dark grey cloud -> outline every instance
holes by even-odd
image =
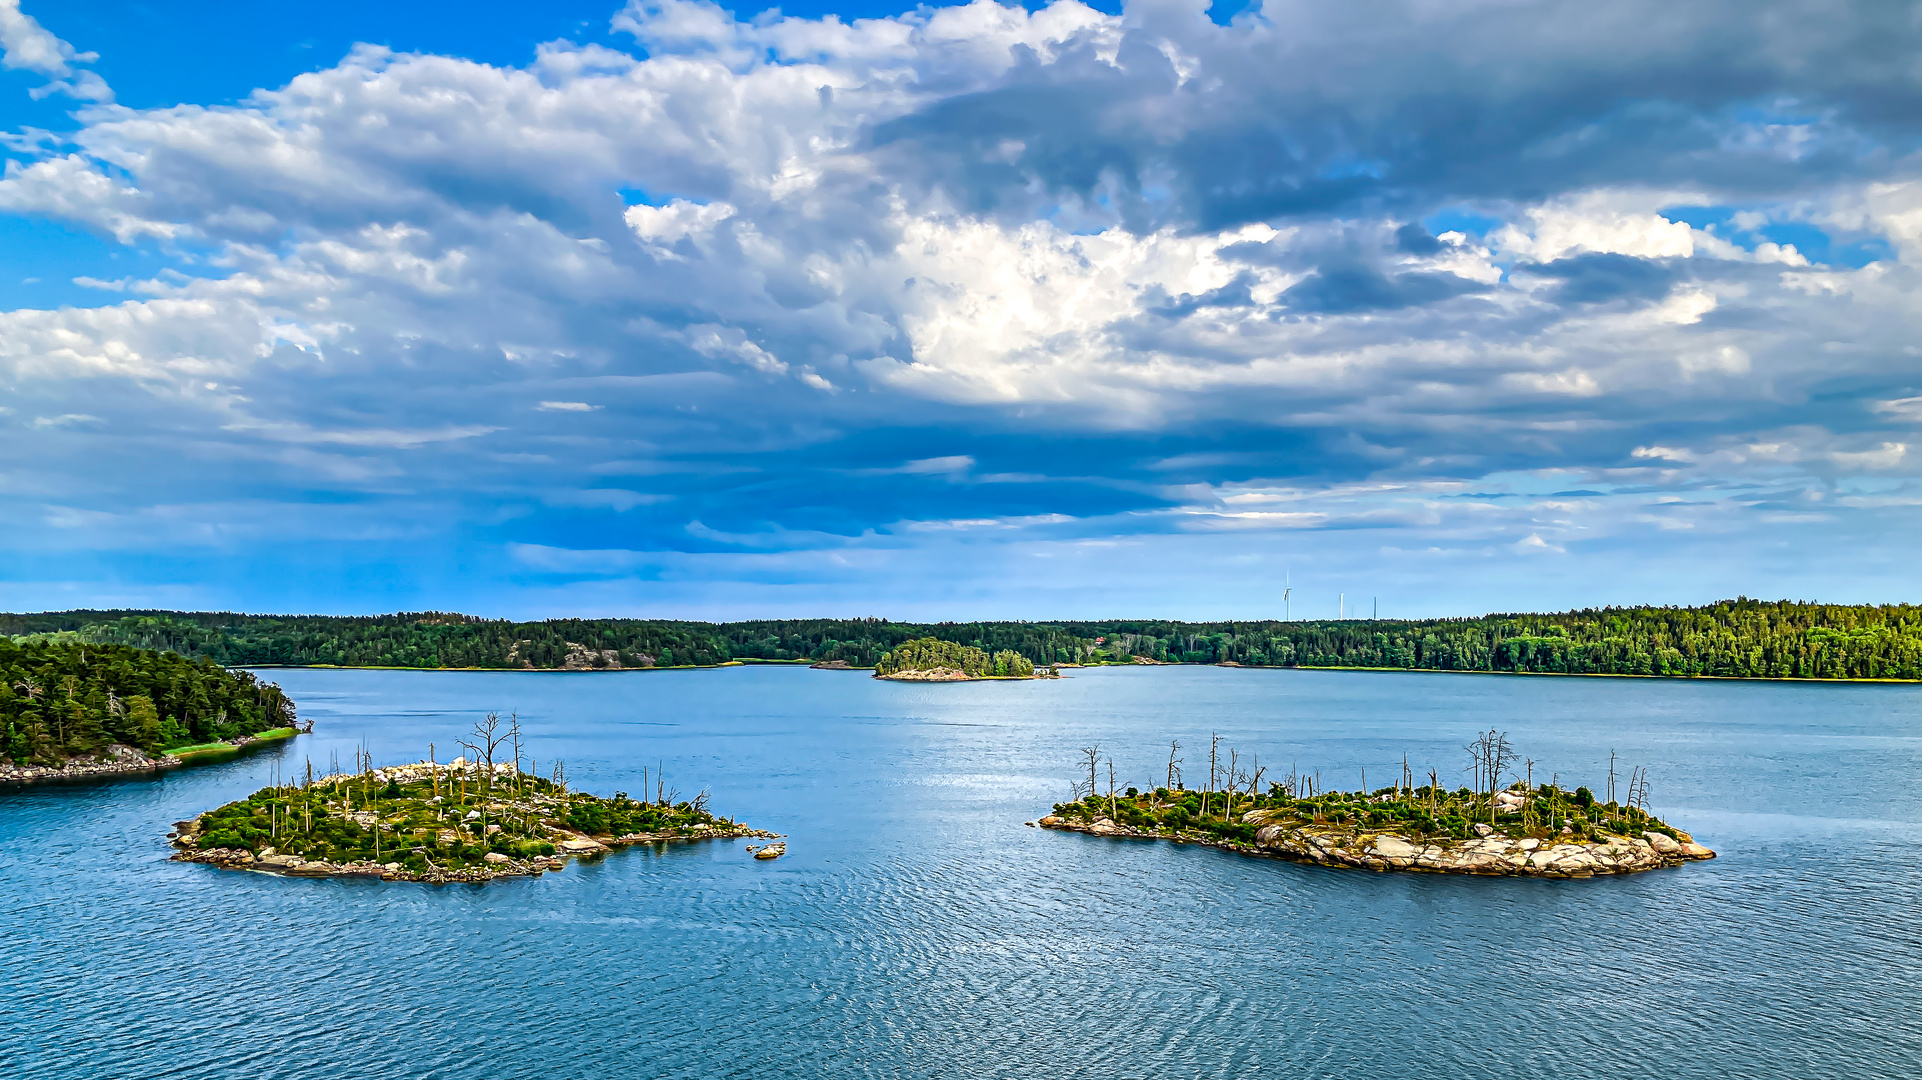
[[[1922,49],[1922,26],[1902,6],[1872,2],[1768,4],[1763,18],[1752,5],[1716,2],[1682,5],[1642,0],[1599,6],[1566,0],[1512,4],[1270,2],[1251,20],[1217,27],[1190,4],[1152,0],[1129,4],[1129,29],[1111,55],[1093,44],[1065,50],[1050,63],[1018,62],[999,86],[937,101],[872,129],[872,141],[897,173],[948,192],[971,210],[1027,214],[1037,189],[1050,198],[1110,199],[1134,228],[1171,223],[1206,229],[1284,217],[1426,209],[1453,201],[1540,200],[1565,190],[1624,183],[1697,186],[1729,197],[1780,193],[1891,168],[1916,147],[1922,124],[1922,77],[1905,59]]]
[[[1358,262],[1344,264],[1324,263],[1314,274],[1284,292],[1283,300],[1290,310],[1306,313],[1340,314],[1392,310],[1428,304],[1469,293],[1486,291],[1487,286],[1450,273],[1410,272],[1390,275]]]
[[[1555,303],[1570,304],[1599,303],[1623,299],[1653,301],[1667,295],[1678,276],[1676,269],[1664,262],[1611,253],[1591,253],[1555,260],[1545,264],[1520,264],[1514,272],[1558,280],[1560,284],[1549,295]]]
[[[0,180],[0,207],[151,245],[197,277],[120,283],[102,307],[0,313],[0,459],[37,464],[0,475],[15,579],[96,581],[161,565],[184,582],[223,563],[282,582],[453,580],[459,567],[522,595],[643,605],[655,591],[570,592],[588,582],[837,589],[974,588],[984,600],[1128,587],[1177,607],[1196,595],[1187,567],[1255,581],[1279,558],[1395,571],[1436,596],[1519,561],[1607,550],[1673,584],[1682,550],[1724,554],[1830,514],[1868,550],[1884,550],[1922,502],[1908,446],[1922,447],[1916,293],[1922,177],[1907,158],[1914,139],[1913,27],[1873,5],[1675,5],[1275,3],[1226,28],[1186,4],[1138,3],[1116,20],[1080,8],[928,10],[874,27],[768,18],[748,23],[681,0],[628,13],[644,55],[570,65],[560,45],[533,71],[367,52],[235,107],[101,113]],[[1825,266],[1757,238],[1783,222],[1880,244],[1872,266]],[[1698,229],[1659,210],[1706,205]]]

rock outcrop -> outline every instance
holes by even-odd
[[[1247,823],[1258,825],[1252,845],[1217,839],[1207,834],[1139,829],[1104,818],[1088,822],[1052,815],[1038,819],[1039,827],[1111,837],[1172,840],[1328,866],[1383,871],[1395,870],[1499,876],[1578,878],[1635,873],[1715,857],[1715,853],[1683,833],[1677,838],[1653,830],[1636,836],[1608,835],[1581,843],[1568,838],[1511,838],[1491,829],[1473,839],[1416,839],[1392,833],[1292,823],[1268,823],[1253,813]]]
[[[779,839],[779,834],[744,827],[724,829],[698,829],[689,833],[633,834],[601,841],[578,835],[555,844],[555,855],[518,858],[493,851],[483,856],[481,866],[456,869],[432,867],[423,872],[410,871],[398,862],[377,863],[370,861],[334,862],[322,860],[309,861],[266,848],[257,855],[245,849],[199,848],[195,842],[198,820],[178,823],[172,843],[181,850],[171,857],[173,861],[201,863],[227,868],[307,878],[346,877],[376,877],[383,880],[434,883],[480,883],[498,878],[536,875],[564,868],[567,858],[597,855],[628,844],[740,838]]]
[[[883,675],[878,673],[874,678],[893,681],[932,682],[975,681],[979,678],[951,668],[939,668],[927,670],[905,670]]]
[[[90,759],[71,759],[61,766],[17,765],[9,761],[0,760],[0,783],[30,783],[94,778],[157,772],[178,767],[185,763],[184,759],[165,753],[151,756],[136,748],[116,743],[111,744]],[[243,736],[226,742],[237,750],[263,740],[256,736]]]

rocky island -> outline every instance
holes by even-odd
[[[1569,793],[1556,784],[1531,785],[1526,781],[1447,791],[1433,781],[1418,787],[1410,774],[1395,785],[1374,790],[1321,791],[1316,778],[1295,774],[1260,791],[1261,770],[1220,769],[1212,762],[1209,789],[1195,792],[1179,786],[1177,769],[1169,767],[1177,786],[1097,794],[1096,748],[1089,748],[1087,781],[1076,786],[1077,797],[1031,825],[1098,836],[1194,843],[1245,854],[1357,869],[1568,878],[1635,873],[1715,857],[1715,853],[1647,810],[1647,779],[1642,769],[1632,772],[1621,799],[1598,800],[1585,786]],[[1494,752],[1497,767],[1507,743],[1500,739]],[[1477,743],[1495,742],[1498,732],[1477,739]],[[1504,776],[1499,766],[1485,775]]]
[[[630,844],[779,837],[710,813],[705,792],[688,801],[661,786],[653,796],[637,801],[621,791],[608,798],[568,789],[560,769],[552,780],[521,771],[517,762],[458,759],[376,768],[365,758],[357,770],[262,789],[253,795],[177,824],[174,860],[303,877],[359,876],[427,883],[479,882],[562,869],[567,858],[596,855]]]
[[[990,654],[981,649],[930,637],[903,642],[876,662],[874,678],[898,681],[937,682],[1049,678],[1060,677],[1052,668],[1037,669],[1032,661],[1011,650],[1003,650]]]

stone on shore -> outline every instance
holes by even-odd
[[[1391,833],[1369,834],[1317,824],[1267,821],[1255,830],[1253,846],[1196,832],[1173,834],[1161,829],[1142,830],[1102,817],[1090,822],[1050,814],[1035,823],[1045,827],[1107,837],[1160,838],[1207,845],[1248,854],[1262,854],[1332,866],[1385,870],[1409,870],[1489,876],[1533,876],[1553,878],[1579,878],[1639,872],[1714,857],[1714,852],[1694,842],[1651,831],[1639,837],[1602,837],[1584,842],[1561,839],[1546,841],[1536,838],[1511,839],[1484,824],[1476,827],[1476,836],[1466,840],[1446,838],[1422,842]]]

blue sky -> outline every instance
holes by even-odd
[[[1418,616],[1759,595],[1855,601],[1914,599],[1922,348],[1915,330],[1922,221],[1917,27],[1887,4],[1569,3],[1564,1],[1200,4],[724,7],[708,3],[181,5],[0,0],[0,609],[141,606],[345,612],[435,608],[514,616],[1260,617],[1355,612]]]

